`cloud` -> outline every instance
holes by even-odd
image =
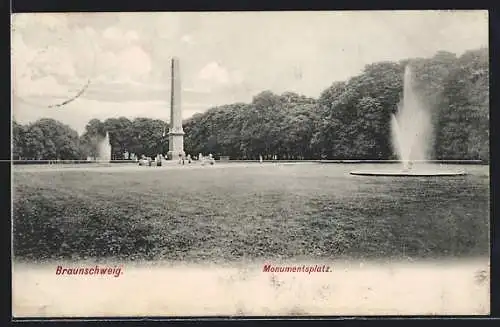
[[[124,36],[125,36],[125,38],[132,41],[139,40],[139,36],[137,32],[132,30],[130,30],[126,32]]]
[[[201,80],[213,82],[220,84],[225,84],[229,83],[230,79],[228,71],[215,62],[211,62],[201,69],[197,77]]]
[[[42,15],[37,16],[37,23],[41,24],[51,29],[63,28],[67,28],[67,19],[63,12],[58,14],[46,15],[40,14]]]
[[[12,37],[11,46],[11,56],[14,76],[20,76],[28,74],[28,64],[35,59],[39,52],[37,49],[34,49],[27,46],[21,34],[19,33],[14,33]]]
[[[71,95],[69,92],[69,88],[58,83],[56,79],[52,76],[47,76],[34,80],[26,77],[14,80],[14,92],[16,96],[23,98],[33,96],[41,96],[46,98],[43,105],[46,106],[53,104],[48,102],[54,97],[65,97],[69,98]]]
[[[181,41],[188,44],[194,44],[194,40],[192,36],[190,35],[184,35],[181,37]]]
[[[96,70],[94,77],[97,81],[104,82],[129,81],[143,77],[149,74],[152,68],[151,58],[140,46],[134,45],[117,52],[107,51],[97,54],[96,63]]]
[[[48,100],[55,96],[69,96],[70,88],[66,85],[61,84],[57,78],[63,78],[66,80],[74,80],[75,72],[72,62],[72,55],[65,49],[53,47],[40,51],[40,49],[34,49],[26,45],[21,35],[16,33],[13,38],[12,43],[12,85],[13,91],[17,97],[40,96],[46,96]],[[52,58],[59,58],[57,64]],[[50,105],[47,101],[46,105]]]
[[[47,28],[51,30],[54,30],[62,28],[67,28],[68,22],[67,18],[65,13],[53,13],[49,14],[43,13],[19,13],[17,14],[13,14],[11,19],[12,27],[17,30],[20,30],[31,27],[42,28]]]
[[[122,51],[118,54],[118,65],[120,70],[125,71],[133,75],[143,75],[149,73],[151,69],[151,61],[148,54],[140,47],[135,46],[126,49]]]
[[[72,78],[76,76],[73,62],[74,58],[69,50],[62,47],[49,47],[40,52],[39,52],[37,56],[31,60],[32,61],[27,64],[31,67],[38,69],[43,72],[43,74],[68,78]]]
[[[160,16],[150,16],[155,18],[157,18],[153,20],[153,27],[155,36],[161,39],[172,39],[178,37],[178,34],[181,29],[181,20],[182,20],[181,16],[175,13],[165,13]]]
[[[48,16],[35,15],[28,19],[20,15],[21,26],[27,27],[23,30],[17,30],[13,32],[11,44],[12,58],[12,76],[14,92],[18,97],[45,96],[45,100],[38,99],[45,105],[51,105],[54,97],[68,97],[72,96],[85,85],[88,77],[92,53],[82,28],[70,32],[68,28],[50,32],[46,30],[61,27],[67,24],[65,17],[60,15]],[[35,31],[40,31],[37,39]],[[30,24],[33,25],[31,30],[27,28]],[[41,25],[32,24],[38,21]]]
[[[54,76],[60,82],[65,81],[69,83],[84,84],[88,78],[102,82],[120,80],[128,81],[142,78],[150,73],[152,65],[150,55],[138,44],[134,42],[140,40],[138,32],[132,29],[121,29],[113,26],[97,32],[92,26],[71,25],[71,29],[59,30],[53,33],[46,29],[61,25],[65,22],[57,15],[44,14],[43,24],[35,27],[34,22],[38,20],[37,15],[27,15],[19,18],[17,24],[23,26],[27,26],[24,31],[16,31],[13,35],[13,66],[17,66],[15,74],[28,75]],[[30,87],[26,84],[25,89]]]
[[[146,83],[141,81],[147,80],[152,68],[150,56],[139,46],[130,46],[116,53],[109,51],[99,53],[96,59],[96,67],[94,72],[91,77],[91,85],[88,91],[84,96],[105,101],[113,101],[120,102],[134,100],[145,100],[151,97],[151,92],[160,89],[165,88],[165,85],[160,85],[157,83]]]
[[[116,41],[121,44],[124,45],[132,43],[135,41],[139,40],[139,36],[137,32],[134,30],[127,30],[125,31],[116,27],[112,26],[113,27],[109,27],[104,30],[102,35],[105,40],[110,41]]]
[[[229,70],[216,62],[210,62],[203,67],[198,73],[195,80],[194,84],[194,88],[199,90],[201,92],[209,92],[233,87],[239,85],[244,81],[242,73],[238,70]]]
[[[121,31],[115,27],[110,27],[103,31],[103,37],[107,39],[119,39],[122,35]]]

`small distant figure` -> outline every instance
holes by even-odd
[[[192,160],[190,153],[189,155],[188,153],[187,158],[188,164],[191,164]]]
[[[138,161],[139,166],[147,165],[147,161],[145,156],[143,155],[141,155],[139,160]]]
[[[210,165],[214,165],[215,161],[211,153],[208,155],[208,160],[210,164]]]
[[[179,160],[179,164],[182,164],[182,154],[180,153],[178,154]]]
[[[262,155],[259,155],[259,162],[262,163],[263,163],[263,159]]]

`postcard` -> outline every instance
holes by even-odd
[[[266,316],[485,315],[490,313],[489,67],[487,11],[366,11],[21,13],[12,15],[12,285],[14,317],[157,317]]]

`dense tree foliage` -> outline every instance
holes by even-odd
[[[265,158],[274,155],[286,159],[318,159],[322,158],[341,159],[391,159],[395,157],[392,146],[390,128],[390,115],[396,112],[402,98],[404,70],[409,63],[414,77],[414,90],[430,113],[434,124],[433,157],[439,159],[489,159],[489,108],[488,49],[482,49],[468,51],[458,58],[455,54],[443,51],[430,58],[418,58],[393,62],[381,62],[367,65],[361,74],[343,82],[335,82],[316,99],[312,99],[292,93],[277,95],[267,91],[258,94],[249,105],[240,103],[213,108],[202,114],[196,115],[185,122],[187,152],[210,152],[220,155],[228,155],[234,158],[256,158],[261,154]]]
[[[138,118],[131,120],[124,117],[112,118],[103,121],[94,118],[87,123],[84,132],[79,138],[77,132],[69,127],[51,119],[42,119],[26,126],[13,122],[13,159],[52,160],[60,159],[65,160],[87,159],[87,157],[96,158],[98,154],[98,146],[108,132],[111,146],[113,159],[124,159],[124,152],[134,153],[139,155],[154,156],[159,153],[166,153],[168,149],[168,137],[162,137],[165,125],[164,121],[145,118]]]
[[[52,119],[45,118],[24,126],[14,122],[13,127],[13,158],[17,159],[21,158],[35,160],[45,159],[50,160],[67,159],[71,160],[81,158],[82,154],[78,133],[66,125]]]
[[[442,51],[430,58],[416,58],[393,62],[381,62],[367,65],[361,73],[343,82],[335,82],[316,99],[289,92],[280,95],[267,91],[257,94],[250,103],[238,103],[215,107],[184,121],[185,139],[185,150],[189,153],[211,153],[217,156],[229,156],[233,159],[256,159],[261,155],[265,158],[276,156],[281,159],[394,159],[395,155],[391,144],[390,117],[397,109],[402,98],[404,69],[409,63],[414,77],[414,88],[423,104],[431,114],[434,127],[432,156],[437,159],[489,159],[489,68],[488,49],[482,48],[465,52],[460,56]],[[103,122],[93,118],[87,125],[84,133],[80,138],[68,127],[51,120],[44,119],[26,126],[13,123],[14,158],[61,158],[66,159],[82,156],[96,156],[96,146],[108,131],[114,158],[121,158],[124,151],[151,156],[168,150],[168,138],[163,135],[165,122],[144,118],[129,119],[123,117],[108,119]]]

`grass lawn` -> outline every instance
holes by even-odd
[[[182,169],[140,167],[136,170],[100,172],[85,168],[77,171],[49,170],[42,172],[30,172],[15,168],[13,184],[14,255],[19,260],[39,261],[55,259],[100,259],[219,261],[265,258],[269,259],[301,257],[314,258],[414,258],[463,257],[489,254],[489,178],[487,166],[468,166],[469,176],[433,178],[350,177],[348,171],[367,166],[331,164],[276,165],[270,164],[256,164],[250,167]]]

